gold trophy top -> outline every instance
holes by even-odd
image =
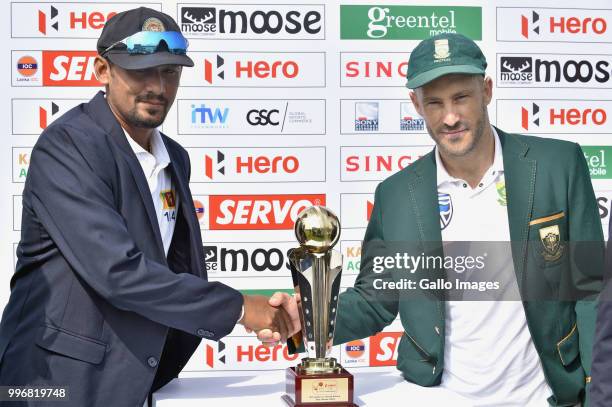
[[[299,214],[294,227],[296,238],[302,248],[311,253],[324,253],[331,249],[338,241],[340,236],[340,223],[337,216],[330,210],[323,206],[314,205],[304,210]]]

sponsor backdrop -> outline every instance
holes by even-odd
[[[612,192],[612,129],[607,116],[612,113],[612,12],[607,1],[524,1],[519,8],[511,0],[434,0],[417,2],[331,1],[292,2],[268,0],[263,5],[249,0],[188,2],[160,1],[146,3],[175,17],[189,41],[195,67],[183,70],[182,86],[161,130],[187,147],[192,163],[191,188],[203,235],[209,276],[250,294],[292,289],[286,252],[295,245],[292,227],[298,212],[312,204],[325,204],[339,214],[344,228],[338,248],[345,257],[342,287],[351,287],[359,269],[361,240],[372,209],[374,189],[379,181],[414,162],[433,147],[424,124],[410,102],[404,84],[408,58],[417,41],[442,32],[460,32],[479,42],[489,60],[488,74],[495,80],[494,97],[489,109],[491,120],[505,130],[580,142],[587,158],[603,224],[607,232]],[[92,97],[99,87],[92,68],[96,40],[107,19],[119,12],[145,3],[116,1],[108,2],[5,2],[2,11],[11,19],[0,45],[5,62],[1,66],[5,92],[0,101],[5,118],[1,165],[3,196],[1,200],[2,259],[4,272],[0,274],[0,310],[7,301],[20,233],[22,188],[27,175],[31,150],[40,132],[70,108]],[[231,335],[216,343],[204,341],[183,372],[184,376],[223,371],[281,369],[297,363],[298,356],[289,355],[285,346],[267,349],[238,326]],[[334,353],[346,367],[386,366],[394,369],[397,343],[403,332],[397,320],[383,333],[334,348]]]

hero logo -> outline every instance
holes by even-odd
[[[209,200],[210,210],[210,230],[292,230],[297,217],[302,210],[313,205],[325,205],[325,194],[309,194],[299,195],[244,195],[210,196]]]
[[[225,159],[225,155],[220,151],[217,150],[216,160],[212,157],[208,155],[205,155],[205,174],[208,179],[213,179],[214,173],[213,167],[215,167],[217,172],[222,175],[225,175],[225,167],[223,163]]]
[[[264,5],[256,6],[227,4],[220,7],[181,7],[179,12],[182,31],[188,35],[215,36],[221,39],[230,38],[255,39],[268,37],[275,38],[297,39],[317,37],[322,31],[323,6],[304,6],[298,10],[299,6],[279,5],[275,4],[273,9],[261,10]]]
[[[607,123],[607,114],[605,110],[601,108],[588,108],[584,109],[572,108],[556,108],[552,107],[548,109],[548,114],[543,117],[548,119],[548,126],[562,125],[560,126],[588,126],[590,125],[601,126]],[[531,124],[538,128],[540,125],[540,106],[535,103],[531,103],[531,109],[528,107],[521,107],[521,125],[524,130],[530,130]]]
[[[84,30],[88,29],[101,30],[107,21],[118,13],[116,12],[111,12],[106,14],[99,12],[86,13],[84,11],[80,13],[70,12],[69,17],[69,24],[70,30],[75,30],[80,29]],[[45,12],[40,10],[38,12],[38,31],[44,35],[47,35],[47,20],[50,26],[56,31],[59,31],[57,18],[58,16],[58,10],[52,6],[50,8],[50,16],[49,21]]]
[[[43,86],[103,86],[96,78],[94,70],[94,60],[97,54],[97,51],[43,51]]]
[[[52,102],[50,106],[46,108],[42,106],[39,106],[39,125],[40,129],[46,129],[51,118],[55,116],[59,111],[59,107],[56,103]]]
[[[276,148],[254,147],[186,148],[192,159],[192,183],[200,182],[205,183],[238,183],[260,181],[260,182],[325,181],[326,175],[324,162],[326,153],[325,147],[280,147]]]
[[[583,18],[575,16],[549,16],[548,23],[543,26],[548,29],[548,33],[553,34],[591,34],[602,35],[606,33],[607,29],[607,22],[604,18],[598,17],[587,17]],[[531,33],[535,33],[536,37],[540,35],[540,14],[533,10],[531,15],[521,15],[521,34],[524,38],[529,39]]]
[[[499,76],[500,85],[517,84],[526,86],[543,83],[566,84],[576,87],[582,87],[586,84],[605,84],[611,80],[611,62],[598,55],[564,55],[560,54],[556,55],[550,54],[537,57],[524,55],[518,56],[500,56],[499,63],[500,67]]]
[[[294,361],[300,357],[300,353],[290,354],[286,345],[277,345],[273,347],[262,345],[256,345],[258,346],[250,345],[247,346],[241,345],[236,346],[236,362],[250,362],[289,361]]]
[[[403,334],[402,332],[382,332],[370,338],[370,366],[394,366],[397,364],[398,348],[399,343]]]
[[[274,79],[278,78],[293,79],[299,75],[300,71],[298,63],[292,60],[286,61],[275,60],[270,62],[265,60],[253,61],[236,60],[234,66],[234,74],[236,79],[250,79],[254,78],[263,79],[270,78]],[[223,68],[225,61],[222,56],[216,54],[216,60],[204,59],[204,78],[207,83],[212,84],[215,76],[223,81],[225,78],[225,71]]]
[[[216,349],[211,344],[207,344],[204,346],[205,354],[205,362],[208,367],[214,368],[217,362],[224,364],[226,363],[225,350],[226,346],[224,342],[220,340],[217,342]]]
[[[46,14],[43,10],[38,10],[38,28],[39,32],[46,36],[47,32],[47,23],[51,27],[56,31],[58,31],[58,10],[54,6],[50,6],[49,15],[49,19]]]
[[[245,157],[239,155],[235,157],[235,170],[236,174],[277,174],[281,173],[286,174],[294,174],[300,169],[300,163],[298,157],[293,155],[283,156],[278,155],[271,157],[260,155],[255,156],[251,155]],[[216,173],[223,175],[226,174],[224,165],[225,155],[222,151],[217,150],[216,158],[209,155],[205,155],[205,173],[206,177],[212,180],[216,179]],[[212,169],[216,166],[216,172]]]

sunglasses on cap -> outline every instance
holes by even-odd
[[[188,47],[188,40],[178,31],[141,31],[114,43],[101,53],[102,56],[119,44],[124,44],[127,48],[128,54],[152,54],[157,51],[161,41],[165,42],[170,53],[181,55],[185,55]]]

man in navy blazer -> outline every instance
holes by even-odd
[[[278,307],[269,306],[266,296],[247,296],[221,283],[207,281],[201,236],[189,187],[190,165],[186,150],[158,130],[175,98],[183,66],[194,66],[186,54],[187,44],[173,18],[146,7],[120,13],[108,21],[98,41],[95,73],[107,92],[100,92],[88,103],[79,105],[54,122],[42,134],[34,148],[23,196],[22,236],[17,250],[18,262],[11,284],[11,294],[0,325],[0,386],[68,386],[69,402],[60,404],[79,407],[142,406],[149,394],[177,376],[203,338],[217,340],[231,332],[238,320],[249,330],[274,329],[282,340],[295,329],[285,309],[292,300],[285,294],[276,293]],[[35,405],[58,404],[38,400]]]
[[[600,296],[593,349],[592,373],[591,396],[591,407],[608,407],[612,405],[612,381],[611,377],[612,363],[612,244],[610,239],[612,236],[612,222],[610,222],[608,228],[608,240],[606,250],[606,256],[604,284],[604,288]]]

